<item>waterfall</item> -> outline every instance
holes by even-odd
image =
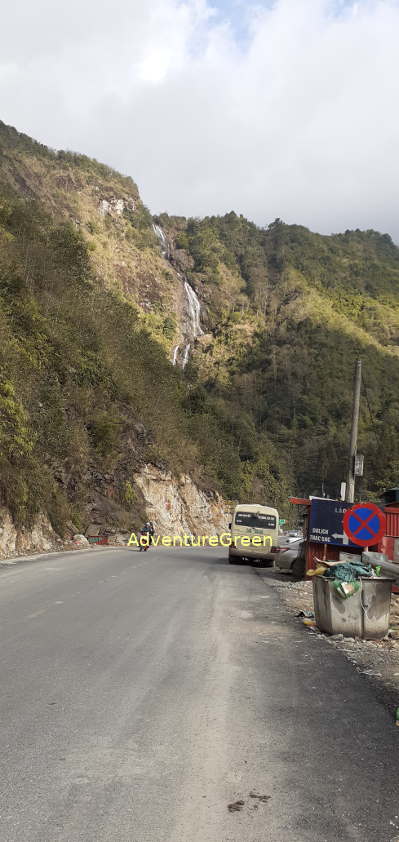
[[[186,341],[183,351],[181,364],[183,369],[186,367],[189,357],[192,341],[203,333],[200,323],[200,314],[201,306],[198,298],[194,290],[185,278],[179,275],[183,282],[187,300],[187,312],[189,319],[185,332],[185,339],[191,341]],[[173,360],[173,364],[177,364],[177,354],[180,347],[174,349]]]
[[[183,369],[187,364],[192,343],[195,339],[203,334],[200,322],[201,305],[196,293],[187,280],[184,274],[182,274],[175,268],[168,241],[162,228],[157,224],[153,222],[153,231],[159,240],[162,254],[171,264],[173,268],[183,285],[187,302],[187,320],[184,326],[183,334],[185,342],[181,355],[181,365]],[[180,344],[174,347],[172,355],[172,364],[177,365],[179,357]]]
[[[161,250],[163,255],[169,257],[169,249],[167,240],[163,230],[159,225],[153,223],[153,229],[155,234],[160,241],[161,245]]]
[[[183,369],[186,367],[189,357],[192,342],[199,336],[204,334],[200,322],[200,316],[201,306],[198,298],[194,290],[185,277],[177,273],[183,283],[187,301],[187,311],[188,321],[185,326],[184,334],[185,342],[181,358],[181,365]],[[173,357],[173,365],[177,364],[178,358],[179,346],[174,348]]]
[[[166,238],[164,233],[162,229],[159,225],[155,224],[153,224],[153,228],[154,232],[164,245],[166,245]]]
[[[190,343],[187,343],[184,348],[183,356],[182,361],[182,368],[184,369],[187,364],[189,356],[190,346],[191,348]]]
[[[200,303],[195,292],[186,279],[184,285],[188,302],[188,307],[191,320],[193,338],[203,334],[200,324]]]

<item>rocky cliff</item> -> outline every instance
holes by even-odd
[[[139,471],[132,476],[132,480],[142,493],[143,514],[154,522],[156,534],[169,536],[189,534],[207,536],[220,534],[226,531],[231,517],[231,508],[217,492],[200,490],[188,475],[181,475],[177,477],[152,465],[143,465]],[[77,534],[77,527],[71,523],[66,524],[63,539],[55,532],[47,516],[39,514],[29,528],[15,525],[8,510],[3,507],[0,511],[0,559],[4,560],[31,553],[42,553],[66,549],[79,549],[87,546]],[[93,534],[107,534],[110,543],[122,544],[127,542],[129,531],[125,523],[125,530],[122,534],[115,523],[113,530],[100,505],[100,509],[94,507],[88,515],[89,524],[88,531]],[[133,519],[131,529],[138,528]]]
[[[135,481],[142,491],[146,504],[146,508],[149,518],[155,523],[157,535],[181,535],[185,533],[197,535],[215,535],[226,531],[231,517],[231,509],[219,494],[211,491],[206,492],[199,490],[188,474],[175,478],[169,473],[156,468],[151,465],[146,465],[135,477]]]
[[[42,514],[37,516],[34,522],[29,528],[21,527],[16,527],[12,519],[8,510],[3,507],[0,510],[0,559],[7,559],[33,552],[48,552],[52,550],[60,549],[62,542],[60,538],[54,531],[47,517]]]

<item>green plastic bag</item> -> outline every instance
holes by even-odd
[[[333,586],[337,595],[343,599],[348,599],[356,593],[361,589],[361,581],[345,582],[338,579],[334,579]]]

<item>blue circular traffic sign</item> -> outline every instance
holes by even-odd
[[[343,528],[350,541],[360,546],[373,546],[379,543],[379,542],[385,534],[386,524],[386,519],[384,514],[379,507],[372,503],[359,503],[346,511],[343,520]]]

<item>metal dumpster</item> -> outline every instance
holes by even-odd
[[[313,587],[314,607],[316,622],[320,630],[332,634],[341,633],[345,636],[367,639],[380,639],[387,634],[389,626],[391,591],[393,579],[386,577],[369,578],[365,577],[361,578],[361,589],[351,597],[344,599],[337,594],[333,586],[333,580],[319,576],[313,576]]]

